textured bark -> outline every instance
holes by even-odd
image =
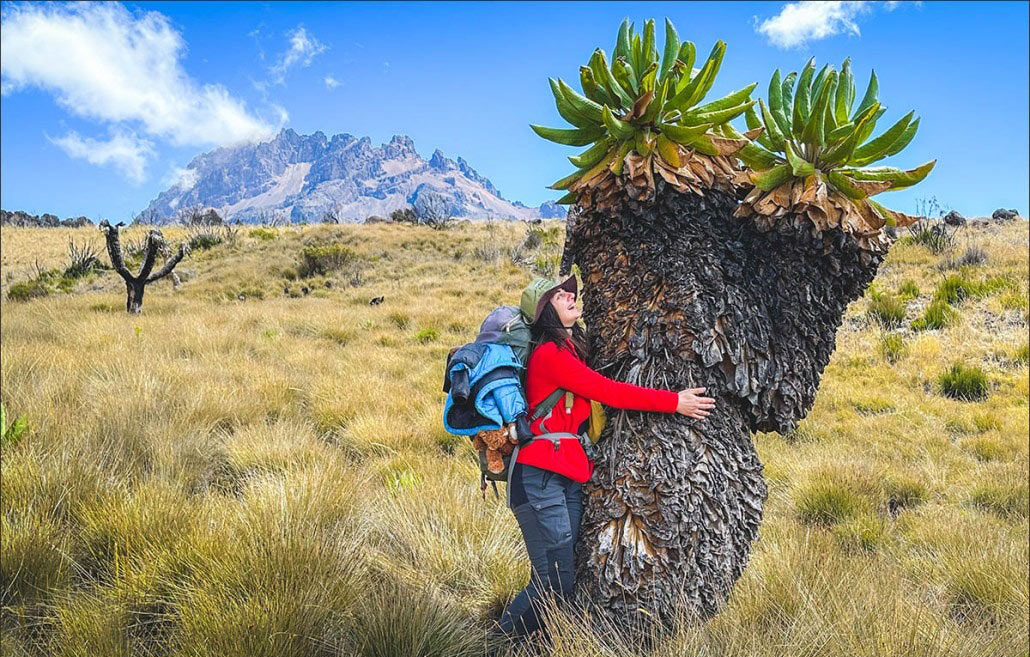
[[[750,433],[757,430],[789,432],[813,405],[819,378],[835,346],[835,334],[848,303],[860,296],[874,277],[883,254],[836,228],[817,234],[789,219],[760,227],[752,217],[734,218],[739,203],[735,192],[709,189],[704,196],[677,191],[657,177],[653,202],[638,202],[623,194],[615,203],[577,208],[570,218],[564,263],[576,262],[583,278],[584,318],[591,334],[591,365],[616,380],[673,390],[703,385],[718,404],[710,417],[699,421],[676,415],[608,410],[610,420],[601,438],[594,477],[588,485],[578,558],[578,586],[583,603],[623,626],[656,619],[669,623],[679,611],[706,617],[719,611],[746,565],[759,529],[767,489]]]

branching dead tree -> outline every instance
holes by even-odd
[[[141,314],[145,286],[172,274],[175,267],[189,252],[187,243],[181,243],[177,252],[172,255],[160,230],[150,230],[144,239],[143,252],[143,260],[138,274],[134,275],[128,270],[123,258],[118,225],[112,226],[106,219],[100,222],[100,230],[104,233],[108,252],[113,268],[126,282],[127,300],[126,307],[128,314]],[[160,251],[165,251],[168,255],[162,267],[157,272],[153,272],[157,256]]]

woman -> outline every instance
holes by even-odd
[[[511,473],[510,504],[521,529],[533,568],[530,583],[508,604],[499,621],[501,629],[510,637],[523,637],[540,628],[539,603],[545,593],[552,593],[561,601],[570,601],[576,585],[573,560],[581,513],[581,485],[590,479],[594,467],[575,435],[584,431],[590,415],[590,399],[620,409],[684,414],[698,420],[708,416],[715,403],[712,398],[699,396],[705,388],[694,388],[677,392],[645,388],[608,379],[586,366],[587,348],[581,326],[576,323],[582,313],[576,306],[577,284],[574,276],[561,283],[536,278],[523,293],[521,308],[531,325],[535,348],[529,359],[526,390],[530,413],[558,388],[573,394],[564,397],[547,413],[530,423],[532,435],[567,433],[556,448],[550,440],[539,440],[521,447]]]

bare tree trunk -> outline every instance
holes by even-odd
[[[128,314],[141,314],[145,285],[172,274],[174,268],[190,250],[186,243],[181,243],[176,254],[169,254],[162,268],[157,273],[152,273],[159,251],[168,252],[163,236],[159,230],[151,230],[145,240],[143,258],[139,273],[134,275],[129,271],[124,261],[120,239],[119,229],[120,225],[112,226],[104,219],[100,224],[100,230],[104,233],[108,252],[113,268],[125,280],[127,297],[126,306]]]
[[[127,300],[126,304],[127,312],[131,314],[140,314],[142,310],[142,306],[145,287],[145,283],[134,279],[126,281],[127,295]]]
[[[567,246],[584,279],[584,317],[591,334],[591,366],[620,381],[673,390],[703,386],[718,405],[706,420],[694,420],[678,415],[609,410],[609,422],[602,436],[594,477],[588,485],[577,564],[581,601],[625,627],[655,619],[671,623],[680,612],[707,618],[721,609],[746,565],[760,525],[767,490],[750,433],[757,430],[791,431],[812,406],[820,375],[834,349],[835,333],[847,304],[859,296],[872,279],[883,256],[864,251],[838,230],[812,236],[795,230],[762,232],[752,220],[732,218],[738,200],[727,193],[709,189],[704,197],[677,192],[658,179],[654,203],[641,203],[625,198],[608,211],[580,210],[570,226]]]

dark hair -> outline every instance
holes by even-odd
[[[589,346],[583,327],[578,323],[573,326],[571,338],[559,318],[556,310],[549,301],[544,306],[537,318],[531,326],[531,332],[534,345],[539,346],[548,342],[554,342],[559,349],[568,348],[566,340],[570,340],[574,348],[574,352],[577,357],[585,361],[589,354]]]

